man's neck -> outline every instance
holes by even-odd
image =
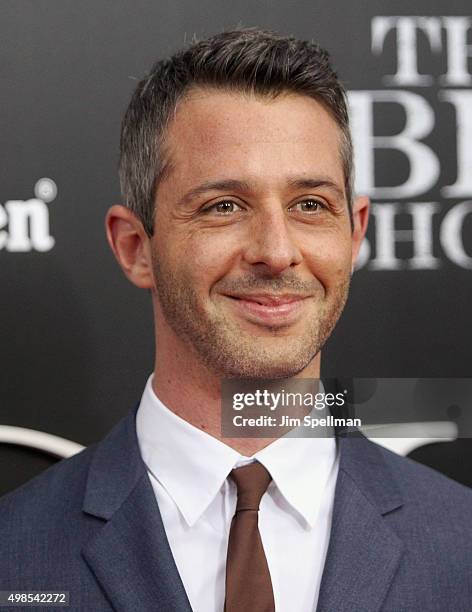
[[[197,428],[221,441],[245,456],[250,456],[275,441],[279,437],[269,438],[226,438],[222,436],[221,425],[221,376],[211,372],[200,363],[198,359],[194,359],[186,352],[183,358],[179,351],[168,351],[162,355],[162,349],[157,353],[153,381],[153,389],[157,397],[162,401],[164,405],[178,416]],[[303,371],[297,374],[296,378],[320,378],[320,354],[318,354]]]

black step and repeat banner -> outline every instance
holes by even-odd
[[[196,36],[201,37],[236,26],[258,26],[317,41],[329,50],[348,91],[356,159],[356,191],[372,197],[372,216],[345,312],[322,355],[323,376],[335,377],[452,379],[472,377],[472,21],[469,2],[338,1],[277,1],[236,3],[225,0],[145,1],[0,0],[1,79],[0,252],[1,313],[0,318],[0,493],[14,488],[61,457],[100,439],[139,399],[153,364],[153,330],[149,295],[131,286],[122,276],[106,244],[103,219],[108,206],[120,202],[117,166],[120,121],[136,83],[157,58],[168,55]],[[403,449],[465,482],[472,466],[469,439]],[[452,420],[467,408],[467,400],[447,406]]]

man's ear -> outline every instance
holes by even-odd
[[[368,224],[370,202],[368,196],[359,196],[354,199],[352,211],[353,217],[352,248],[352,267],[353,269],[359,253],[360,248],[366,232]]]
[[[153,282],[150,240],[139,218],[129,209],[122,205],[114,205],[108,210],[105,221],[106,233],[109,244],[119,264],[127,278],[139,288],[153,288]]]

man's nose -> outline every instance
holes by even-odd
[[[294,229],[288,217],[289,213],[279,205],[273,207],[269,210],[259,211],[259,214],[254,217],[253,222],[248,229],[249,233],[244,254],[244,260],[249,264],[254,265],[265,266],[268,273],[275,275],[279,274],[287,268],[302,262],[302,255],[296,240]]]

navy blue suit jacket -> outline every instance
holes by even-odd
[[[120,422],[103,441],[54,466],[19,489],[0,500],[0,590],[53,590],[70,592],[70,610],[93,612],[190,612],[191,608],[170,550],[154,493],[138,449],[134,410]],[[472,491],[427,468],[379,447],[364,438],[339,437],[340,469],[336,488],[332,529],[317,610],[323,612],[472,612]]]

